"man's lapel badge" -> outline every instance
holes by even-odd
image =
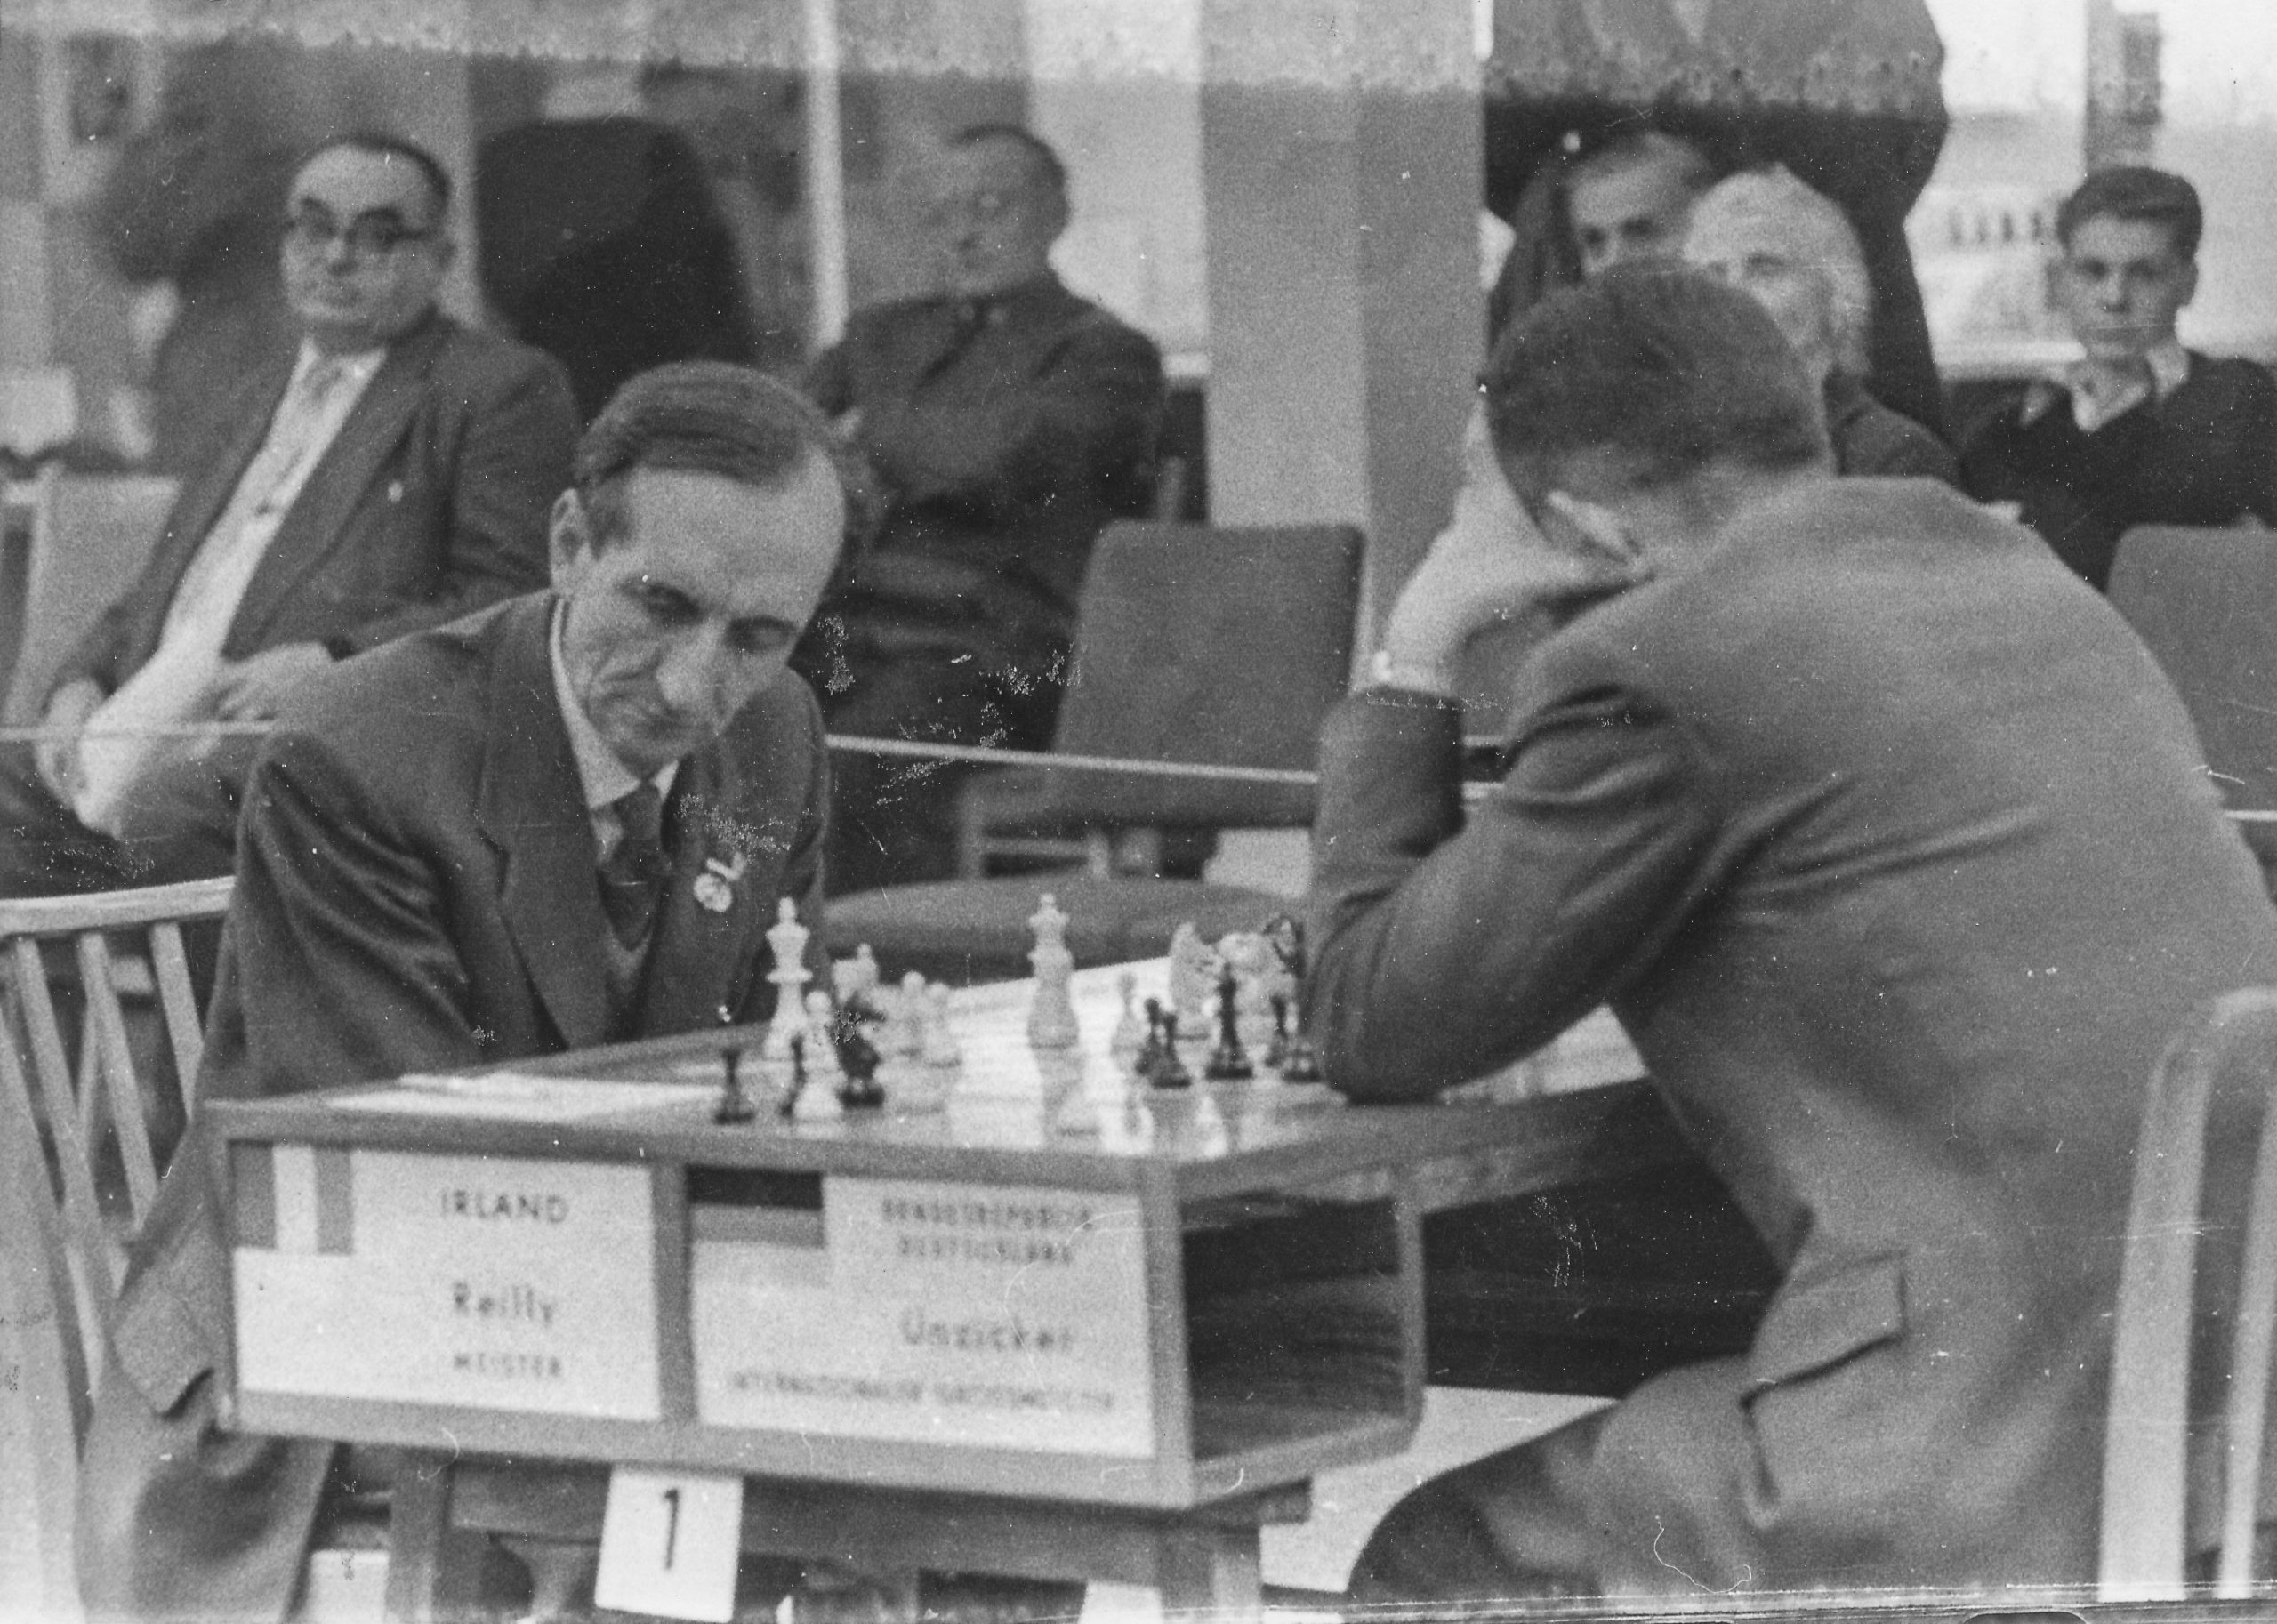
[[[693,894],[699,905],[714,913],[724,913],[732,907],[734,900],[733,886],[742,878],[747,865],[747,854],[737,851],[728,862],[713,856],[705,859],[704,871],[694,879]]]

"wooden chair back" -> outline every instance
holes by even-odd
[[[35,485],[19,560],[5,566],[20,575],[22,613],[12,657],[0,665],[1,720],[17,724],[36,721],[53,671],[99,615],[124,592],[159,541],[178,486],[172,478],[149,475],[46,475]]]
[[[2115,1328],[2103,1484],[2100,1583],[2106,1601],[2176,1599],[2184,1596],[2193,1526],[2218,1526],[2216,1596],[2244,1599],[2255,1595],[2255,1544],[2263,1499],[2273,1339],[2277,1323],[2277,1144],[2270,1106],[2277,1102],[2277,987],[2253,987],[2228,993],[2201,1012],[2169,1045],[2154,1070],[2139,1138]],[[2233,1295],[2234,1301],[2218,1432],[2208,1395],[2192,1393],[2193,1351]],[[2188,1495],[2194,1445],[2220,1446],[2218,1520],[2193,1515]],[[2209,1145],[2225,1160],[2255,1143],[2241,1250],[2227,1246],[2236,1230],[2233,1179],[2209,1179]],[[2237,1252],[2237,1262],[2215,1261],[2217,1246]]]
[[[2277,545],[2267,532],[2175,527],[2137,527],[2121,538],[2108,587],[2109,600],[2138,632],[2177,690],[2199,732],[2211,778],[2231,810],[2277,810]]]

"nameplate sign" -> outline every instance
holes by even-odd
[[[699,1417],[708,1425],[809,1432],[852,1438],[1137,1458],[1154,1453],[1154,1411],[1140,1208],[1135,1198],[1106,1192],[823,1176],[815,1202],[691,1201],[693,1338]]]
[[[646,1168],[513,1157],[472,1157],[241,1142],[231,1148],[238,1383],[243,1391],[636,1419],[659,1416],[652,1177]]]

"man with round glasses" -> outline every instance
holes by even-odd
[[[302,339],[233,400],[217,403],[212,428],[141,573],[63,661],[41,703],[45,736],[36,747],[0,749],[0,895],[59,894],[228,872],[239,792],[261,724],[314,671],[353,654],[543,584],[548,504],[566,484],[578,423],[562,369],[542,352],[467,330],[439,311],[438,298],[455,251],[447,225],[452,182],[433,156],[393,136],[353,134],[311,153],[293,179],[281,233],[279,276]]]

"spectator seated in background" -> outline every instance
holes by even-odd
[[[2182,347],[2176,319],[2195,293],[2203,213],[2194,188],[2179,175],[2132,165],[2095,172],[2060,206],[2056,225],[2062,257],[2056,282],[2063,314],[2085,352],[2081,360],[1993,404],[1964,435],[1962,462],[1968,489],[1984,502],[2013,502],[2066,564],[2098,590],[2105,587],[2120,535],[2136,524],[2264,525],[2277,522],[2277,379],[2250,360],[2210,358]]]
[[[1715,182],[1716,172],[1710,159],[1688,140],[1657,131],[1648,130],[1620,136],[1573,162],[1566,171],[1564,186],[1566,216],[1582,278],[1589,278],[1617,263],[1641,259],[1674,259],[1681,252],[1694,201]]]
[[[1746,1353],[1667,1370],[1603,1411],[1426,1483],[1393,1509],[1359,1558],[1352,1601],[1489,1612],[1514,1596],[1612,1594],[1729,1609],[1802,1590],[2092,1583],[2112,1318],[2144,1079],[2169,1036],[2202,1000],[2277,971],[2277,919],[2206,780],[2187,712],[2127,624],[2064,572],[2035,538],[1935,481],[1834,479],[1816,386],[1758,303],[1696,272],[1628,265],[1540,305],[1503,336],[1486,381],[1493,442],[1525,522],[1460,525],[1437,540],[1389,607],[1373,681],[1324,728],[1305,1012],[1333,1087],[1363,1101],[1419,1100],[1511,1063],[1609,1001],[1682,1131],[1757,1228],[1782,1277]],[[1543,602],[1567,613],[1521,674],[1508,774],[1466,810],[1456,656],[1484,629]],[[2209,1213],[2243,1191],[2209,1180]]]
[[[937,258],[937,285],[930,295],[857,311],[842,341],[815,362],[809,390],[870,462],[884,500],[878,529],[820,616],[799,662],[819,686],[833,733],[1033,749],[1049,746],[1090,549],[1109,519],[1147,511],[1165,391],[1154,342],[1059,284],[1047,257],[1069,217],[1064,169],[1047,145],[1017,127],[989,125],[963,130],[938,157],[923,225]],[[838,761],[827,875],[834,891],[947,877],[955,872],[950,769],[933,764],[843,753]]]
[[[551,506],[552,592],[524,596],[318,675],[262,746],[246,791],[240,864],[198,1086],[200,1098],[260,1097],[540,1055],[768,1017],[775,999],[767,934],[785,896],[819,924],[819,860],[828,767],[816,700],[785,664],[841,552],[846,500],[827,424],[795,390],[740,366],[687,362],[636,377],[607,406],[578,446],[575,484]],[[228,1267],[207,1158],[194,1142],[178,1154],[131,1257],[80,1477],[79,1572],[90,1616],[275,1620],[285,1617],[319,1511],[347,1515],[389,1481],[390,1454],[219,1431],[214,1411]]]
[[[1950,449],[1929,430],[1878,403],[1861,382],[1866,369],[1872,317],[1871,285],[1856,236],[1838,207],[1781,167],[1728,176],[1693,204],[1684,259],[1749,293],[1767,310],[1821,387],[1838,473],[1859,476],[1927,476],[1959,486],[1959,469]]]
[[[450,181],[431,156],[391,137],[356,135],[323,146],[295,173],[281,242],[282,280],[302,333],[298,347],[213,415],[213,437],[177,499],[146,568],[63,662],[43,708],[47,737],[35,751],[0,746],[0,896],[58,894],[229,872],[240,788],[256,744],[247,734],[154,738],[153,727],[264,721],[331,663],[543,583],[546,506],[566,481],[577,425],[561,368],[537,351],[463,329],[435,307],[454,251],[447,223]]]

